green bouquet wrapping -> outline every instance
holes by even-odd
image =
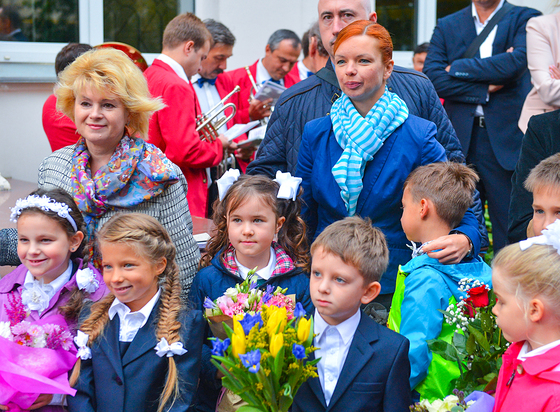
[[[317,377],[316,366],[320,359],[308,360],[310,354],[316,350],[313,346],[313,318],[307,319],[302,304],[297,303],[290,320],[286,308],[263,304],[256,314],[247,313],[233,317],[233,329],[224,323],[223,327],[228,337],[224,340],[213,338],[212,362],[223,374],[222,385],[243,399],[248,404],[240,407],[239,412],[284,412],[289,410],[298,389],[308,378]]]

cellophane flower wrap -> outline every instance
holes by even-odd
[[[299,388],[308,378],[317,377],[316,368],[319,359],[309,360],[309,355],[317,349],[313,347],[313,318],[307,319],[302,304],[298,302],[291,313],[286,306],[275,306],[272,302],[281,302],[283,297],[274,301],[270,300],[256,305],[254,313],[246,312],[234,315],[233,328],[224,323],[223,327],[227,336],[225,340],[213,338],[212,362],[223,374],[222,385],[241,397],[247,404],[238,409],[239,412],[283,412],[288,411]],[[282,294],[276,294],[277,298]]]
[[[454,389],[452,394],[447,396],[441,400],[437,399],[431,402],[425,399],[409,407],[411,412],[462,412],[466,411],[471,412],[492,412],[494,405],[494,398],[491,396],[483,392],[476,391],[465,397],[465,392]]]
[[[461,375],[454,383],[455,387],[469,394],[475,391],[484,391],[491,392],[495,389],[499,372],[502,362],[502,355],[509,346],[496,322],[496,316],[491,312],[496,303],[496,297],[490,287],[479,281],[465,278],[459,282],[459,290],[465,292],[466,296],[458,302],[448,307],[446,311],[442,311],[447,323],[456,327],[451,344],[440,339],[428,340],[428,345],[431,351],[440,355],[445,359],[458,363]]]
[[[248,276],[244,282],[226,290],[225,294],[213,301],[208,298],[204,300],[205,316],[209,322],[211,330],[214,336],[223,340],[228,337],[223,327],[224,321],[232,330],[234,318],[241,319],[243,314],[247,313],[254,314],[260,311],[263,305],[282,307],[287,309],[288,319],[292,319],[295,306],[295,295],[285,295],[286,290],[279,287],[267,286],[265,291],[257,287],[257,276],[254,275],[255,269],[248,272]]]
[[[9,299],[9,304],[4,306],[10,322],[0,322],[0,405],[6,405],[10,411],[26,410],[33,404],[40,394],[63,394],[74,395],[76,391],[69,386],[68,379],[68,373],[76,363],[76,351],[73,341],[73,337],[68,330],[66,321],[62,315],[49,316],[45,321],[29,322],[25,320],[28,315],[27,308],[21,303],[21,298],[11,295]]]

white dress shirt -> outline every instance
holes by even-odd
[[[260,59],[257,64],[256,81],[256,85],[260,85],[264,83],[268,80],[272,78],[262,63],[262,59]],[[284,79],[281,79],[280,82],[281,85],[284,86]]]
[[[197,74],[191,78],[192,84],[197,96],[201,109],[202,113],[208,113],[211,108],[212,108],[222,100],[215,85],[211,85],[210,83],[204,82],[202,87],[200,87],[197,81],[201,76]],[[227,125],[224,125],[217,131],[221,134],[225,133],[227,130]],[[220,104],[219,108],[223,107],[223,104]]]
[[[156,59],[160,60],[169,65],[178,76],[188,83],[190,83],[190,82],[183,68],[180,64],[170,57],[164,54],[160,54]]]
[[[43,283],[43,279],[36,280],[32,274],[28,271],[27,272],[24,282],[22,294],[27,290],[27,294],[31,294],[35,300],[40,300],[41,306],[45,309],[37,311],[40,313],[47,309],[50,304],[50,300],[55,296],[70,279],[72,275],[72,264],[68,261],[68,267],[62,274],[48,284]],[[38,293],[32,293],[35,288],[41,289],[43,293],[41,297]]]
[[[306,67],[302,60],[297,62],[298,71],[299,73],[300,81],[302,81],[308,78],[309,76],[309,72],[313,72],[311,70]]]
[[[120,320],[119,341],[124,342],[132,342],[139,329],[145,325],[149,317],[161,294],[161,287],[151,300],[141,309],[135,312],[131,312],[129,307],[115,298],[108,312],[111,321],[117,313]]]
[[[533,350],[529,350],[529,344],[526,340],[519,354],[518,355],[517,359],[523,362],[528,358],[538,356],[543,354],[550,350],[556,348],[554,347],[560,346],[560,340],[557,340]],[[553,371],[560,371],[560,364],[553,369]]]
[[[484,59],[492,56],[493,49],[493,44],[497,31],[498,25],[495,26],[486,38],[484,42],[480,46],[479,50],[480,54],[480,58]],[[502,7],[505,0],[501,0],[497,7],[483,23],[481,22],[476,9],[474,3],[471,4],[473,17],[476,31],[477,35],[481,33],[487,24]],[[483,116],[484,113],[482,105],[478,105],[475,112],[475,116]],[[487,94],[487,102],[489,99],[489,94]]]
[[[314,317],[314,346],[320,348],[315,351],[315,358],[322,358],[317,365],[317,370],[324,395],[326,404],[328,406],[332,397],[345,362],[352,341],[360,321],[361,317],[361,311],[359,310],[352,316],[343,322],[334,326],[329,324],[324,320],[316,309]]]
[[[262,280],[269,280],[276,266],[276,257],[274,249],[271,246],[270,251],[270,257],[267,266],[263,268],[256,271],[255,274],[259,276]],[[243,279],[246,279],[249,271],[254,268],[248,268],[239,263],[235,255],[235,259],[240,275]]]

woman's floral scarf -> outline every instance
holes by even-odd
[[[87,227],[87,236],[91,239],[96,228],[97,219],[109,210],[121,208],[130,208],[159,195],[170,185],[178,182],[178,177],[169,159],[155,146],[140,139],[124,136],[117,147],[108,164],[101,168],[92,176],[89,162],[90,156],[83,138],[79,140],[73,153],[72,181],[73,197],[84,217]]]
[[[384,93],[364,118],[356,109],[348,96],[344,94],[334,102],[330,113],[335,139],[344,151],[332,169],[332,173],[341,191],[341,196],[345,204],[349,216],[353,216],[356,212],[357,202],[363,187],[363,178],[366,163],[372,160],[374,156],[382,146],[387,137],[407,119],[409,112],[405,102],[386,88]]]

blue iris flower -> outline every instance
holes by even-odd
[[[257,373],[260,368],[261,352],[257,349],[245,354],[239,354],[240,359],[245,367],[252,373]]]
[[[262,299],[261,297],[262,302],[266,304],[273,296],[274,288],[272,285],[267,285],[267,287],[266,291],[262,297]]]
[[[217,307],[215,303],[210,299],[207,297],[206,297],[203,304],[204,308],[209,309],[217,309]]]
[[[262,325],[263,324],[262,319],[260,313],[254,314],[256,315],[251,315],[248,313],[246,313],[243,319],[239,321],[243,328],[245,335],[248,335],[253,327],[258,324]]]
[[[305,350],[304,346],[297,344],[294,343],[292,348],[292,352],[296,359],[299,360],[306,358]]]
[[[303,306],[300,302],[297,302],[296,305],[294,312],[293,311],[294,317],[298,318],[306,315],[306,312]]]
[[[218,356],[223,357],[225,352],[229,346],[230,344],[230,340],[231,339],[227,338],[224,340],[216,339],[212,341],[213,348],[211,352],[213,356]]]

